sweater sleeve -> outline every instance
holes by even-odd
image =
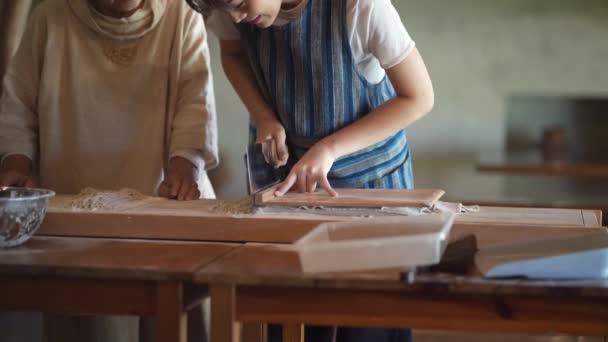
[[[178,85],[178,96],[175,114],[173,118],[171,135],[170,156],[182,155],[185,150],[190,151],[188,159],[198,166],[204,166],[205,170],[218,166],[218,148],[217,123],[213,85],[209,62],[209,52],[207,38],[207,34],[202,16],[187,8],[185,15],[182,36],[181,67]]]
[[[15,56],[11,59],[2,83],[2,96],[0,100],[0,157],[5,157],[14,154],[21,154],[27,156],[33,161],[37,161],[38,153],[38,117],[37,102],[39,85],[47,32],[46,27],[46,17],[40,5],[33,13],[29,21],[28,26]]]

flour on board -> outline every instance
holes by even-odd
[[[254,212],[254,206],[251,197],[247,196],[239,200],[234,201],[230,201],[216,200],[213,206],[210,208],[212,212],[218,213],[235,215],[244,214],[250,214]]]
[[[135,206],[139,202],[145,201],[153,197],[146,196],[136,190],[125,188],[113,191],[96,189],[88,187],[84,189],[73,199],[64,204],[64,209],[71,209],[90,210],[94,211],[99,210],[112,210],[123,209]]]

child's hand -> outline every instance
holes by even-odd
[[[4,161],[0,170],[0,186],[32,187],[36,186],[34,180],[31,178],[29,170],[31,169],[32,162],[29,158],[23,155],[16,155],[9,155]]]
[[[327,175],[333,164],[335,159],[330,149],[321,144],[316,144],[295,164],[286,178],[275,190],[275,196],[282,196],[292,188],[296,191],[301,192],[314,192],[318,184],[333,197],[338,195],[331,186],[327,178]]]
[[[159,196],[171,199],[184,200],[195,200],[200,198],[200,193],[197,182],[197,169],[191,162],[184,158],[180,157],[173,157],[169,162],[169,168],[164,180],[160,184],[158,191]]]
[[[285,142],[286,140],[286,135],[285,130],[279,121],[272,120],[256,123],[257,134],[256,141],[257,144],[262,144],[262,149],[266,162],[270,164],[275,168],[283,166],[287,163],[289,156],[288,150]]]

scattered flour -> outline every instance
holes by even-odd
[[[234,201],[218,200],[214,201],[214,205],[210,208],[213,212],[232,215],[245,214],[252,214],[254,211],[254,205],[251,197],[247,196],[239,200]]]
[[[115,191],[98,190],[89,187],[82,190],[75,199],[71,200],[64,205],[64,209],[71,209],[90,210],[94,211],[99,210],[112,210],[123,209],[136,206],[140,203],[152,198],[141,193],[136,190],[125,188]]]
[[[349,208],[335,207],[313,206],[288,207],[272,206],[255,207],[255,213],[262,214],[292,214],[313,215],[362,217],[395,216],[415,216],[433,213],[450,212],[457,214],[476,212],[480,211],[479,206],[465,206],[460,203],[438,201],[433,207],[392,207],[370,208]]]

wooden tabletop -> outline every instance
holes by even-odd
[[[302,272],[297,252],[289,245],[261,244],[248,243],[242,246],[197,272],[194,281],[202,283],[218,283],[248,285],[337,288],[342,289],[373,289],[443,293],[474,294],[517,294],[554,295],[574,293],[586,296],[595,296],[608,297],[608,282],[599,281],[567,282],[496,281],[487,280],[473,273],[468,276],[454,276],[445,274],[417,273],[408,284],[401,281],[401,270],[388,270],[369,272],[327,273],[307,274]],[[508,241],[522,241],[550,236],[574,234],[595,231],[605,231],[604,228],[582,228],[578,227],[546,228],[531,226],[507,231],[506,234],[494,234],[491,228],[471,227],[469,232],[478,234],[480,247]],[[527,234],[527,231],[535,231],[535,234]],[[453,239],[460,237],[454,234]]]
[[[43,276],[58,275],[72,277],[111,278],[127,279],[190,280],[196,270],[228,253],[239,245],[233,244],[178,242],[165,241],[124,240],[54,237],[35,237],[16,248],[0,249],[0,274]]]

